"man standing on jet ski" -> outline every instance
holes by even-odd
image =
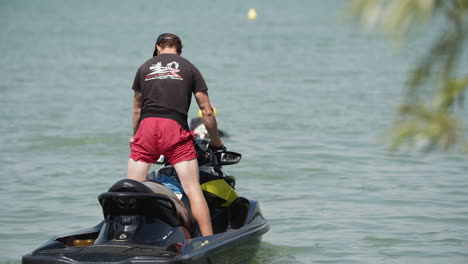
[[[131,152],[128,164],[127,177],[134,180],[141,181],[145,180],[152,164],[156,162],[160,155],[164,155],[174,167],[178,175],[185,193],[189,199],[193,215],[199,226],[202,235],[207,236],[213,234],[208,206],[201,190],[199,180],[199,171],[196,153],[193,143],[194,136],[189,132],[187,117],[193,93],[202,113],[202,117],[206,128],[210,136],[212,148],[219,149],[224,148],[222,139],[218,135],[217,124],[209,98],[205,81],[198,69],[186,59],[180,56],[183,47],[180,39],[176,34],[164,33],[159,36],[156,42],[153,57],[140,66],[136,74],[133,85],[134,95],[134,107],[132,120],[134,135],[130,141]]]

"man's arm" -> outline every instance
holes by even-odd
[[[132,119],[133,135],[135,135],[138,129],[139,125],[140,118],[141,114],[142,100],[142,93],[140,92],[135,91],[134,98],[134,102]]]
[[[203,121],[211,140],[210,145],[217,147],[221,147],[224,143],[220,137],[218,133],[217,124],[214,114],[212,106],[209,99],[207,91],[200,91],[195,93],[196,100],[199,107],[201,109]]]

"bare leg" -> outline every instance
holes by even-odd
[[[199,172],[197,159],[193,159],[188,161],[184,161],[176,164],[174,166],[181,182],[185,193],[188,196],[193,216],[197,222],[201,232],[202,236],[208,236],[213,234],[212,226],[211,221],[209,210],[205,199],[202,192],[199,181]]]
[[[140,161],[136,161],[130,158],[128,162],[127,177],[134,180],[141,182],[145,180],[146,180],[147,175],[152,165],[151,163],[147,163]]]

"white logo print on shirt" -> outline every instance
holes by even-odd
[[[179,75],[176,73],[180,72],[179,67],[179,63],[178,63],[174,61],[167,64],[167,65],[163,67],[161,62],[151,65],[149,69],[152,71],[150,73],[146,75],[145,80],[146,81],[157,79],[166,79],[183,80],[183,78]]]

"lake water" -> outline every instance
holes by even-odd
[[[386,142],[378,139],[390,127],[402,95],[407,71],[418,61],[432,39],[430,31],[397,52],[387,39],[362,33],[358,27],[340,19],[347,0],[235,1],[115,1],[6,0],[0,2],[0,102],[1,106],[0,199],[0,263],[19,263],[21,257],[55,235],[92,226],[101,221],[103,216],[96,197],[118,179],[125,177],[133,98],[131,86],[136,69],[151,56],[157,34],[174,31],[185,44],[183,55],[197,65],[207,81],[211,98],[218,111],[218,126],[231,136],[225,140],[228,149],[244,154],[241,163],[226,169],[237,178],[237,192],[260,201],[263,213],[270,221],[271,229],[264,237],[255,264],[301,263],[468,263],[468,158],[466,154],[438,153],[427,155],[403,153],[388,155]],[[247,10],[256,7],[258,20],[247,20]],[[196,116],[194,102],[189,116]],[[461,115],[468,116],[466,108]]]

